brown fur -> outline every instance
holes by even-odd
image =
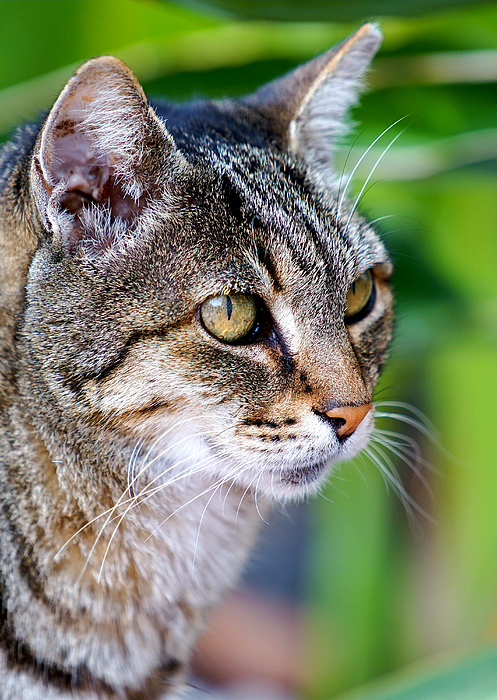
[[[391,333],[390,263],[378,236],[342,197],[329,160],[344,118],[380,38],[376,28],[366,25],[343,45],[242,101],[150,106],[130,70],[111,56],[91,60],[68,82],[42,127],[24,127],[0,155],[0,581],[1,603],[0,668],[2,700],[56,698],[140,700],[170,696],[180,687],[191,649],[209,611],[238,575],[257,531],[259,509],[267,509],[273,496],[292,500],[317,491],[335,462],[354,455],[365,445],[374,423],[367,411]],[[212,297],[246,294],[257,307],[256,322],[239,341],[227,343],[207,330],[201,306]],[[347,295],[357,278],[371,270],[376,295],[354,323],[345,323]],[[368,413],[356,429],[340,436],[340,406]]]

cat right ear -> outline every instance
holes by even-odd
[[[148,103],[141,87],[132,73],[123,63],[114,57],[102,56],[86,62],[69,81],[54,105],[42,129],[33,161],[31,175],[34,197],[45,227],[57,237],[69,253],[74,253],[81,244],[91,244],[92,249],[100,247],[107,250],[134,229],[147,201],[167,180],[167,175],[185,164],[167,130]]]
[[[331,159],[337,138],[346,131],[345,122],[349,108],[355,103],[366,71],[381,42],[382,36],[374,24],[365,24],[354,34],[341,44],[283,77],[268,84],[243,101],[261,116],[279,146],[288,150],[307,165],[311,175],[326,186],[334,183],[335,177],[332,170]]]

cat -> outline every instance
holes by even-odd
[[[0,585],[1,607],[0,670],[2,700],[110,699],[133,700],[177,697],[181,692],[192,647],[211,609],[237,578],[255,538],[261,514],[275,501],[290,501],[318,492],[336,462],[353,456],[366,445],[373,426],[372,392],[388,350],[392,324],[391,263],[379,236],[348,201],[330,159],[382,35],[369,23],[339,46],[241,100],[149,104],[132,72],[116,58],[105,56],[87,61],[67,84],[43,124],[23,126],[0,153],[0,481]]]

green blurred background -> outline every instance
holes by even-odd
[[[403,431],[420,444],[426,464],[418,464],[420,475],[380,447],[374,448],[388,468],[394,460],[404,492],[400,499],[384,484],[390,480],[366,457],[343,467],[320,499],[312,504],[312,535],[306,611],[308,642],[307,676],[302,692],[303,698],[325,700],[385,675],[384,685],[349,696],[370,699],[497,698],[497,541],[497,124],[497,4],[493,2],[378,0],[347,1],[237,0],[173,3],[150,0],[2,0],[0,7],[0,133],[4,140],[15,125],[49,107],[78,62],[96,54],[113,53],[131,65],[149,95],[166,95],[175,99],[243,94],[326,49],[352,32],[364,20],[379,20],[386,39],[369,79],[369,89],[352,116],[357,125],[338,157],[350,169],[379,134],[398,119],[405,118],[380,139],[358,168],[352,191],[358,193],[388,141],[404,130],[378,165],[361,198],[361,209],[377,222],[396,263],[397,329],[391,359],[376,396],[379,401],[408,402],[424,413],[433,424],[430,438],[411,424],[384,418],[381,429]],[[453,658],[448,671],[437,670],[439,656]],[[413,416],[406,408],[384,405],[381,410]],[[388,674],[415,662],[415,667],[388,681]]]

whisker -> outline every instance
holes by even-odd
[[[400,408],[411,414],[419,420],[426,428],[430,430],[433,436],[437,439],[439,439],[439,432],[435,426],[425,413],[411,404],[406,402],[395,400],[390,401],[386,400],[382,400],[380,401],[375,401],[375,406],[380,408],[385,407]]]
[[[411,507],[425,518],[432,524],[436,524],[436,520],[417,503],[407,491],[398,477],[394,464],[377,443],[372,443],[363,451],[373,462],[391,485],[406,507],[406,512],[413,518],[407,505]]]
[[[210,417],[206,414],[205,414],[184,419],[175,423],[157,437],[152,443],[142,461],[142,465],[144,465],[135,479],[139,477],[149,465],[153,464],[158,459],[156,457],[149,461],[149,458],[152,452],[171,432],[183,427],[187,422],[196,421]],[[171,450],[178,446],[184,442],[196,437],[204,437],[205,435],[212,434],[213,431],[203,431],[195,433],[193,436],[185,436],[172,445],[169,445],[167,449]]]
[[[362,187],[353,205],[346,223],[346,227],[347,229],[353,216],[356,210],[358,204],[375,171],[381,161],[388,151],[392,146],[405,131],[407,129],[403,129],[395,136],[385,148],[377,159]]]
[[[380,411],[375,411],[375,415],[379,418],[390,418],[409,425],[413,427],[425,436],[431,442],[442,448],[438,440],[431,430],[426,427],[421,421],[399,413],[395,413]]]
[[[258,479],[254,492],[254,500],[256,509],[259,516],[262,521],[267,525],[270,525],[262,515],[259,507],[258,498],[258,487],[261,479],[264,474],[265,469],[263,466],[260,471],[259,479]]]
[[[150,534],[145,541],[146,542],[172,517],[189,505],[199,498],[205,495],[218,486],[228,477],[223,477],[225,478],[219,480],[200,493],[195,496],[191,499],[180,506],[172,513],[159,524]]]
[[[96,546],[107,525],[114,520],[114,514],[120,506],[124,505],[125,502],[131,502],[131,505],[141,497],[142,493],[131,495],[135,482],[137,483],[144,471],[157,459],[155,457],[151,462],[147,463],[134,478],[114,505],[113,508],[108,511],[109,515],[106,521],[101,528],[89,554],[86,561],[83,573]],[[152,481],[147,484],[146,488],[149,489],[154,482],[162,478],[165,474],[179,466],[183,462],[187,461],[192,458],[188,457],[178,463],[175,463],[155,477]],[[170,446],[160,454],[161,460],[170,451],[178,446],[182,442],[188,438],[187,437]],[[129,491],[131,498],[124,502],[123,500]],[[129,510],[131,506],[125,511],[125,515]],[[116,526],[113,536],[117,530],[118,526]],[[122,522],[121,518],[118,525]],[[106,554],[109,549],[107,547]],[[209,449],[206,446],[205,450]],[[112,535],[111,542],[113,537]]]
[[[420,464],[430,469],[433,469],[431,465],[423,459],[421,449],[418,443],[411,437],[395,431],[386,430],[378,428],[374,428],[372,432],[372,438],[377,439],[379,442],[390,443],[408,454]]]
[[[234,486],[235,486],[236,482],[234,478],[230,486],[227,490],[223,500],[222,507],[222,511],[223,519],[225,516],[225,508],[227,499],[231,490]]]
[[[337,210],[337,217],[339,217],[341,212],[341,208],[347,192],[350,185],[357,170],[367,155],[375,145],[386,133],[409,115],[405,115],[397,120],[385,129],[380,134],[370,145],[357,162],[350,174],[339,200]],[[372,175],[383,155],[382,154],[367,179],[365,185],[368,183]],[[352,209],[352,213],[354,212],[358,199]],[[391,142],[387,149],[391,146],[393,142]],[[348,226],[350,219],[350,217],[346,225]],[[395,140],[399,137],[397,136]],[[363,190],[361,190],[361,195]]]
[[[170,452],[175,449],[184,442],[199,437],[205,437],[212,434],[217,437],[223,433],[227,428],[220,431],[206,431],[198,432],[191,436],[187,436],[170,445],[151,460],[145,463],[145,459],[142,463],[143,467],[134,478],[115,505],[115,508],[121,504],[121,500],[134,484],[138,484],[141,476],[144,472],[152,466],[155,462],[160,461]],[[155,477],[151,482],[148,482],[147,489],[156,481],[162,478],[165,474],[174,469],[186,461],[193,459],[189,456],[178,462],[175,463]],[[172,429],[176,429],[183,426],[186,420],[179,424],[176,424],[159,436],[162,441]],[[204,452],[210,449],[207,445],[201,452]],[[156,445],[159,440],[158,438],[152,445]],[[148,455],[152,452],[149,448]]]
[[[189,455],[182,460],[176,462],[170,467],[159,474],[147,484],[146,489],[150,489],[154,482],[160,479],[169,472],[185,462],[192,460],[192,459]],[[152,461],[163,459],[167,452],[179,445],[181,441],[172,446],[170,446],[158,455]],[[194,437],[200,436],[204,437],[209,434],[213,434],[217,437],[230,428],[226,428],[218,432],[209,431],[195,435]],[[170,485],[180,479],[176,479],[165,484],[160,484],[155,490],[161,490],[165,487]],[[179,478],[189,477],[197,472],[192,469],[184,474],[181,474]],[[197,454],[193,462],[193,467],[198,466],[198,460],[199,454]],[[209,450],[211,448],[207,445],[200,454]],[[206,458],[209,460],[217,461],[214,456]],[[139,495],[139,496],[143,494],[143,490]],[[201,465],[204,462],[200,462]]]
[[[140,438],[137,442],[134,448],[128,465],[127,474],[127,489],[131,492],[132,485],[131,480],[132,476],[143,442],[143,438]]]
[[[157,480],[161,479],[169,472],[177,468],[183,463],[192,459],[189,456],[179,462],[174,463],[148,483],[145,490],[150,492],[146,499],[142,498],[144,490],[137,494],[131,495],[135,483],[138,484],[141,476],[154,462],[165,457],[167,453],[176,448],[183,442],[193,437],[203,437],[215,431],[204,431],[191,436],[186,437],[169,446],[146,464],[142,462],[143,466],[140,471],[128,485],[124,492],[112,508],[107,511],[108,517],[106,521],[102,526],[88,555],[80,577],[87,568],[90,559],[100,538],[108,524],[113,522],[118,518],[120,518],[113,532],[106,549],[98,578],[100,580],[103,564],[106,558],[111,544],[115,536],[120,525],[129,511],[136,506],[140,507],[144,501],[166,485],[161,485],[154,490],[150,488]],[[177,423],[160,435],[160,441],[172,430],[184,425],[185,421]],[[129,503],[128,507],[121,517],[119,516],[114,517],[118,507],[126,504]],[[124,498],[129,491],[131,497],[123,501]],[[158,444],[159,438],[154,441],[154,445]],[[208,451],[210,447],[206,446],[203,451]],[[180,477],[190,474],[191,470]],[[151,448],[147,454],[151,455]],[[220,434],[224,431],[217,431]],[[174,481],[167,484],[174,483]]]
[[[251,487],[255,480],[258,476],[258,472],[253,478],[249,483],[242,495],[239,503],[237,509],[235,519],[235,526],[237,525],[239,513],[242,505],[242,503],[246,495],[251,488]]]
[[[148,489],[148,485],[136,496],[125,511],[125,512],[110,521],[111,523],[118,518],[118,522],[113,531],[106,548],[99,571],[97,580],[100,581],[103,571],[104,565],[112,543],[114,540],[120,526],[131,509],[142,506],[144,502],[160,491],[168,487],[189,475],[191,470],[188,470],[173,479],[165,483],[155,487],[147,494],[145,498],[141,498]],[[213,458],[207,458],[201,468],[195,470],[196,474],[207,470],[211,465]],[[150,536],[144,541],[148,541]],[[108,521],[105,525],[109,524]]]
[[[421,456],[416,453],[412,454],[410,450],[407,452],[403,450],[401,446],[390,440],[382,440],[376,436],[372,436],[373,443],[381,446],[389,450],[409,467],[426,489],[432,501],[434,500],[433,492],[430,484],[417,465],[426,465],[427,463],[423,460]]]
[[[184,479],[198,474],[215,464],[217,460],[214,456],[209,456],[195,464],[194,468],[188,468],[177,475],[173,478],[164,483],[159,484],[150,489],[148,485],[138,494],[137,498],[141,498],[140,502],[136,504],[139,507],[157,493],[168,488]]]
[[[104,511],[93,518],[75,532],[64,544],[57,552],[54,556],[54,561],[57,561],[57,559],[62,552],[71,542],[75,538],[82,532],[98,520],[106,515],[115,511],[115,506],[113,506],[105,511]],[[123,505],[128,502],[134,500],[134,497],[132,497],[125,501],[120,505]]]
[[[153,448],[169,434],[172,430],[176,430],[190,420],[199,420],[198,415],[190,419],[186,419],[180,423],[176,423],[158,437],[152,444],[142,462],[142,467],[115,504],[114,508],[110,510],[108,518],[101,528],[86,561],[83,571],[84,572],[99,540],[108,524],[116,521],[114,514],[119,506],[129,503],[127,508],[119,518],[105,550],[97,581],[100,581],[104,564],[113,541],[121,524],[131,509],[142,506],[144,502],[160,491],[186,477],[190,478],[194,474],[207,469],[215,459],[211,456],[202,462],[198,463],[198,453],[193,464],[194,468],[190,468],[165,484],[161,484],[152,488],[153,484],[164,477],[170,471],[177,470],[179,466],[185,462],[189,462],[193,458],[189,456],[171,465],[147,483],[146,488],[124,503],[122,500],[135,484],[138,484],[142,474],[156,462],[162,460],[170,452],[184,442],[196,437],[205,437],[213,434],[218,436],[230,428],[217,431],[210,430],[199,432],[192,436],[187,436],[169,446],[149,461],[145,460],[151,453]],[[207,452],[210,448],[206,446],[202,452]],[[199,463],[203,466],[198,467]]]
[[[338,181],[339,184],[337,192],[337,196],[339,200],[337,211],[337,218],[339,217],[342,203],[351,180],[350,177],[345,184],[345,174],[348,163],[350,158],[359,138],[364,132],[363,130],[361,133],[356,135],[353,142],[347,151],[347,154],[342,167],[340,177]]]
[[[201,527],[207,510],[214,497],[219,490],[226,484],[229,478],[223,480],[219,485],[213,492],[209,498],[203,510],[200,518],[194,547],[194,551],[192,561],[192,567],[191,574],[192,580],[194,576],[195,565],[200,535]]]
[[[391,215],[386,215],[378,217],[368,223],[372,226],[380,221],[388,219],[397,217],[399,215],[397,214],[389,214]]]

